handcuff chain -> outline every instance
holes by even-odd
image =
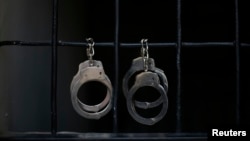
[[[90,65],[91,67],[93,64],[93,57],[95,53],[94,50],[94,44],[95,44],[93,40],[93,38],[88,38],[86,39],[88,47],[86,50],[87,54],[87,55],[89,59]]]
[[[149,61],[148,63],[149,58],[148,47],[148,39],[142,39],[141,42],[142,45],[141,50],[141,56],[143,57],[144,67],[144,71],[148,71],[148,67]]]

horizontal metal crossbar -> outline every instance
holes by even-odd
[[[182,42],[181,46],[184,47],[231,47],[235,46],[235,42]],[[51,46],[52,44],[52,42],[48,41],[23,41],[14,40],[10,41],[0,41],[0,47],[13,45],[16,46]],[[80,47],[87,46],[87,43],[85,42],[78,42],[62,41],[58,41],[57,44],[57,46],[63,46]],[[177,45],[176,43],[172,42],[163,42],[159,43],[149,43],[149,46],[158,47],[176,47]],[[96,46],[110,47],[114,47],[114,42],[96,42],[95,45]],[[129,48],[141,46],[141,44],[139,43],[120,43],[119,46],[122,47],[129,47]],[[240,43],[240,47],[250,47],[250,43]]]
[[[11,139],[12,140],[28,140],[26,139],[33,140],[83,140],[89,141],[96,140],[94,141],[100,140],[145,140],[149,141],[154,140],[154,141],[165,140],[170,140],[170,141],[174,140],[174,141],[178,140],[182,141],[185,140],[200,141],[207,140],[207,134],[205,133],[88,133],[68,132],[64,132],[60,131],[59,133],[58,131],[56,136],[52,136],[49,132],[37,132],[13,133]],[[5,139],[9,138],[10,137],[6,136]]]

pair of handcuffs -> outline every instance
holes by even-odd
[[[112,106],[112,86],[111,82],[105,73],[103,67],[102,62],[97,60],[93,60],[92,58],[94,54],[94,42],[92,38],[88,38],[87,41],[89,48],[87,48],[87,55],[90,59],[85,61],[81,63],[80,63],[78,72],[77,73],[73,78],[70,89],[71,91],[71,99],[74,110],[80,115],[88,119],[99,119],[104,116],[111,110]],[[107,91],[106,95],[104,99],[101,103],[94,105],[88,105],[84,103],[79,99],[77,95],[79,90],[82,85],[91,81],[95,81],[99,82],[103,84],[107,87]]]
[[[147,125],[153,125],[159,121],[164,117],[167,112],[168,106],[168,99],[167,95],[168,87],[168,83],[167,78],[164,73],[161,69],[155,67],[154,59],[153,58],[149,58],[148,50],[148,46],[147,39],[142,39],[141,42],[142,46],[141,51],[141,57],[140,57],[133,59],[132,64],[130,68],[125,75],[123,79],[123,92],[126,99],[127,107],[129,113],[132,117],[133,119],[142,124]],[[152,102],[143,101],[139,101],[135,99],[135,94],[137,90],[143,87],[147,87],[147,86],[155,88],[160,94],[160,97],[156,100]],[[139,108],[144,109],[154,108],[159,106],[162,105],[161,111],[155,117],[147,118],[146,118],[142,116],[137,112],[135,107]],[[135,82],[133,86],[130,88],[128,86],[129,81],[133,75],[134,75],[137,74],[135,78]]]

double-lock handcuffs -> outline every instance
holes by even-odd
[[[155,67],[154,59],[153,58],[149,58],[148,47],[147,39],[142,39],[141,42],[142,45],[141,50],[141,57],[135,58],[132,62],[132,64],[130,68],[125,75],[123,79],[123,92],[127,102],[127,108],[129,112],[133,119],[142,124],[149,125],[153,125],[159,121],[164,117],[167,112],[168,106],[168,97],[167,99],[168,83],[167,78],[164,73],[161,69]],[[139,101],[134,98],[136,92],[139,88],[146,87],[144,86],[149,86],[154,88],[159,92],[161,96],[156,100],[152,102],[146,102]],[[157,116],[150,118],[146,118],[138,114],[135,108],[135,107],[143,109],[147,109],[156,107],[161,105],[162,103],[162,107],[161,110]],[[130,88],[128,88],[128,83],[132,76],[137,73],[138,73],[135,78],[135,82],[133,86]],[[147,47],[144,47],[144,43],[145,45]]]
[[[92,38],[88,38],[87,41],[89,48],[87,48],[87,55],[90,59],[85,61],[81,63],[80,63],[78,72],[77,73],[73,78],[70,89],[71,91],[71,99],[73,107],[78,114],[86,118],[91,119],[99,119],[104,116],[111,110],[112,106],[112,86],[111,82],[105,73],[103,67],[102,62],[97,60],[93,60],[92,58],[94,54],[94,42]],[[107,87],[107,91],[106,96],[102,102],[98,104],[94,105],[89,105],[85,104],[81,101],[80,100],[77,95],[79,90],[82,85],[91,81],[95,81],[99,82],[103,84]]]

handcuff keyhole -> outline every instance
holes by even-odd
[[[99,72],[100,75],[102,75],[102,72]]]

